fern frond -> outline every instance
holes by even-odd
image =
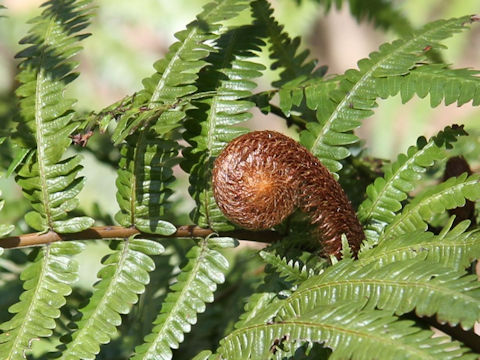
[[[329,79],[311,79],[302,82],[294,81],[289,82],[283,85],[278,91],[279,97],[279,107],[286,116],[290,116],[290,113],[293,106],[299,106],[304,98],[308,108],[314,110],[325,107],[323,103],[329,99],[329,93],[336,89],[343,76],[336,76]]]
[[[259,77],[264,67],[248,59],[254,56],[253,50],[260,51],[260,47],[263,43],[259,38],[262,29],[254,26],[245,26],[228,31],[218,40],[216,46],[219,50],[211,54],[206,60],[209,64],[200,75],[196,86],[202,91],[215,90],[216,96],[194,103],[197,108],[188,113],[190,120],[186,122],[187,131],[183,137],[193,146],[184,151],[184,156],[186,160],[183,164],[183,168],[190,173],[190,186],[189,191],[196,202],[197,206],[192,215],[193,222],[202,227],[209,227],[217,231],[231,230],[235,227],[226,219],[216,204],[211,187],[211,173],[212,163],[214,159],[228,143],[236,137],[247,132],[246,128],[235,126],[247,120],[253,115],[248,111],[254,104],[243,99],[250,96],[256,84],[252,79]]]
[[[480,284],[474,276],[465,276],[464,272],[455,271],[431,262],[426,262],[421,259],[417,258],[413,260],[400,261],[377,268],[373,266],[360,266],[350,261],[343,261],[328,269],[321,275],[312,277],[301,285],[289,298],[285,299],[284,304],[277,314],[281,318],[289,318],[302,315],[327,305],[344,302],[360,304],[369,309],[379,308],[400,315],[415,310],[419,316],[431,316],[435,313],[440,322],[448,322],[453,325],[460,324],[465,328],[471,328],[480,317]]]
[[[314,70],[317,61],[306,61],[309,55],[309,51],[305,50],[299,53],[298,50],[300,43],[300,38],[298,37],[292,40],[289,36],[278,23],[272,15],[273,11],[268,1],[264,0],[257,0],[252,2],[251,6],[254,19],[254,24],[265,27],[270,45],[269,49],[270,57],[273,61],[271,68],[272,70],[281,69],[279,76],[279,80],[272,83],[273,87],[280,87],[290,81],[290,85],[297,84],[304,81],[309,77],[322,76],[325,69]]]
[[[445,338],[432,338],[432,332],[414,327],[410,321],[400,321],[387,312],[376,310],[361,310],[353,304],[338,306],[325,306],[315,312],[303,314],[297,317],[280,319],[268,323],[245,327],[234,331],[222,340],[214,358],[231,359],[267,359],[283,345],[297,346],[305,342],[314,342],[321,343],[334,351],[329,359],[370,359],[375,358],[414,359],[453,359],[462,356],[469,358],[465,353],[466,349],[460,348],[460,344],[456,342],[445,342]]]
[[[367,239],[373,244],[377,242],[380,235],[388,224],[392,222],[396,214],[402,207],[401,201],[406,199],[408,193],[414,190],[414,184],[419,181],[427,168],[433,165],[435,161],[441,160],[445,158],[445,149],[451,147],[451,142],[456,141],[456,137],[467,134],[462,127],[455,126],[453,127],[447,127],[427,142],[424,137],[420,137],[417,141],[417,145],[411,147],[407,150],[407,154],[400,154],[395,162],[384,167],[384,176],[376,179],[373,184],[369,185],[366,190],[367,198],[359,207],[357,215],[360,221],[364,226]]]
[[[236,16],[239,12],[248,7],[250,0],[214,0],[206,5],[195,21],[191,22],[186,29],[175,34],[178,41],[171,45],[164,59],[157,61],[154,65],[156,72],[150,77],[143,80],[144,89],[135,95],[133,102],[135,108],[159,109],[158,113],[152,119],[152,113],[148,111],[140,115],[130,112],[120,120],[111,139],[117,144],[136,131],[155,124],[154,129],[157,134],[163,135],[178,127],[185,116],[185,107],[177,108],[177,104],[180,99],[194,93],[198,89],[195,85],[200,70],[207,65],[205,58],[215,49],[208,44],[219,38],[222,30],[220,23]]]
[[[178,163],[177,155],[179,147],[176,141],[159,139],[153,131],[146,130],[136,135],[130,135],[120,149],[121,156],[116,184],[117,188],[117,201],[121,209],[114,218],[123,226],[134,226],[140,230],[149,233],[155,233],[169,235],[176,231],[175,226],[161,219],[164,215],[165,207],[172,190],[168,187],[174,180],[172,167]]]
[[[61,339],[65,345],[60,346],[61,359],[95,359],[95,355],[100,352],[100,345],[108,343],[117,333],[116,329],[122,322],[121,315],[128,314],[131,309],[131,305],[138,301],[138,294],[144,293],[145,287],[149,282],[149,273],[155,269],[155,264],[149,255],[158,255],[164,251],[163,246],[157,242],[149,240],[131,238],[125,241],[114,241],[115,251],[107,256],[102,262],[105,266],[97,273],[100,280],[94,287],[94,292],[87,305],[79,310],[82,315],[81,319],[75,323],[77,331]]]
[[[81,48],[77,43],[87,35],[79,33],[87,26],[90,15],[89,0],[48,1],[42,15],[34,19],[29,35],[22,39],[20,43],[30,45],[16,55],[24,60],[19,65],[20,71],[17,78],[21,84],[15,92],[20,99],[20,121],[15,135],[20,145],[25,149],[23,162],[18,170],[16,179],[34,210],[26,214],[25,219],[28,225],[39,231],[53,230],[62,233],[81,231],[93,225],[94,220],[87,217],[78,217],[67,219],[67,213],[75,209],[78,203],[76,196],[83,186],[84,179],[76,176],[82,167],[78,156],[73,156],[66,159],[62,158],[71,141],[69,135],[79,126],[73,119],[72,107],[74,100],[65,98],[63,94],[66,85],[77,76],[72,72],[77,65],[70,60]]]
[[[421,98],[430,95],[430,103],[431,107],[437,107],[444,100],[445,105],[449,105],[455,102],[460,106],[471,101],[473,106],[480,106],[480,78],[478,75],[480,71],[468,69],[448,69],[446,65],[442,64],[432,64],[415,67],[408,75],[386,77],[377,79],[376,87],[380,97],[385,98],[401,93],[402,103],[409,101],[415,94]]]
[[[309,276],[313,275],[313,270],[308,268],[300,261],[291,259],[289,261],[285,258],[270,252],[265,251],[261,251],[259,254],[265,262],[273,267],[279,274],[282,277],[287,281],[297,284],[303,283]]]
[[[171,191],[168,186],[174,180],[172,167],[177,161],[178,146],[176,142],[176,134],[171,131],[178,127],[185,116],[185,108],[176,108],[175,104],[183,97],[190,95],[198,89],[194,84],[197,78],[197,73],[206,65],[205,58],[215,49],[206,43],[219,38],[221,27],[218,23],[232,17],[248,6],[248,0],[231,0],[223,1],[217,0],[206,5],[202,13],[183,31],[176,34],[178,41],[170,47],[165,59],[158,61],[154,66],[157,72],[151,77],[144,80],[144,89],[137,94],[133,102],[136,107],[143,107],[153,110],[160,109],[156,117],[148,111],[132,118],[126,117],[119,122],[113,136],[117,143],[125,139],[121,152],[122,158],[117,183],[118,192],[117,199],[121,209],[116,218],[122,226],[135,226],[142,231],[167,235],[176,231],[174,226],[161,220]]]
[[[20,301],[9,308],[9,312],[15,314],[12,319],[0,325],[1,332],[0,337],[0,359],[23,360],[30,349],[34,339],[51,336],[56,326],[55,321],[60,315],[59,308],[65,304],[65,297],[71,293],[71,286],[78,278],[78,264],[70,258],[84,248],[83,244],[75,242],[60,242],[46,245],[38,251],[34,250],[35,258],[23,271],[20,278],[25,282],[23,286],[25,290],[20,297]]]
[[[430,23],[420,30],[403,39],[381,45],[379,51],[371,53],[369,57],[358,62],[359,70],[348,70],[338,89],[331,94],[317,114],[319,122],[307,124],[307,129],[301,133],[300,140],[331,172],[337,173],[342,167],[339,161],[349,156],[350,152],[345,146],[356,142],[358,138],[351,132],[359,126],[362,120],[373,113],[372,109],[377,106],[376,100],[378,96],[375,86],[376,78],[408,74],[417,62],[425,60],[426,56],[424,49],[428,46],[436,48],[441,47],[440,41],[449,37],[465,28],[465,24],[472,22],[474,18],[466,16],[458,19],[442,20]]]
[[[270,319],[275,315],[278,310],[274,307],[268,305],[275,301],[276,297],[276,293],[272,292],[258,292],[251,295],[245,305],[244,308],[245,311],[241,314],[239,320],[235,323],[234,328],[236,329],[251,325],[252,323],[256,324],[260,324],[265,322]]]
[[[469,266],[476,259],[480,257],[480,233],[476,231],[465,232],[471,222],[465,221],[456,226],[445,234],[436,236],[432,233],[428,232],[420,231],[404,234],[392,241],[383,241],[377,246],[367,251],[362,252],[358,259],[362,267],[374,262],[377,266],[383,266],[390,263],[420,257],[427,261],[434,262],[458,271],[463,270]]]
[[[400,235],[418,230],[426,230],[428,221],[432,220],[434,215],[443,213],[448,209],[464,206],[466,199],[476,202],[480,197],[480,175],[473,175],[468,178],[466,173],[456,178],[454,177],[443,182],[428,189],[422,193],[417,195],[403,210],[400,214],[396,215],[392,222],[386,228],[378,241],[388,241]]]
[[[224,275],[229,265],[227,260],[215,247],[231,247],[235,245],[233,239],[227,242],[224,238],[217,242],[214,237],[202,240],[187,253],[188,262],[182,269],[175,283],[170,287],[170,291],[162,305],[161,311],[155,321],[152,333],[146,336],[144,344],[136,347],[133,359],[172,359],[172,349],[176,349],[184,339],[184,333],[190,332],[191,326],[197,322],[197,313],[205,312],[205,303],[213,302],[213,294],[216,289],[217,285],[224,282]]]

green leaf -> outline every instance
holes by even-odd
[[[400,235],[418,230],[426,230],[428,226],[427,224],[435,215],[444,213],[448,209],[464,206],[466,199],[473,201],[480,199],[480,175],[473,175],[469,177],[465,173],[457,178],[453,177],[437,185],[431,187],[422,193],[418,195],[406,206],[400,214],[396,215],[392,221],[386,228],[379,241],[390,241]]]
[[[466,329],[471,328],[480,317],[480,283],[476,280],[475,276],[467,275],[462,271],[456,271],[431,262],[424,261],[422,257],[415,259],[386,264],[381,267],[367,266],[350,261],[343,261],[327,269],[323,274],[309,278],[288,298],[284,302],[277,314],[280,318],[287,318],[296,317],[309,312],[321,309],[324,305],[343,303],[354,303],[369,309],[379,308],[400,315],[414,310],[418,316],[431,316],[435,314],[440,322],[447,322],[453,326],[459,324]]]
[[[437,48],[441,47],[440,41],[449,37],[465,28],[465,25],[475,20],[468,16],[463,18],[436,21],[428,24],[422,29],[413,33],[403,39],[381,45],[379,51],[371,53],[369,57],[358,62],[358,70],[351,69],[347,71],[337,90],[331,92],[323,102],[317,113],[318,123],[309,123],[306,130],[301,133],[300,140],[331,172],[337,173],[342,167],[339,161],[349,156],[351,152],[344,146],[352,144],[357,141],[357,137],[350,133],[361,124],[361,120],[373,114],[372,109],[377,106],[376,99],[379,95],[376,89],[376,79],[380,78],[408,74],[415,64],[426,59],[424,48],[430,46]]]
[[[158,139],[153,131],[144,131],[138,135],[130,136],[120,150],[121,158],[119,164],[118,176],[116,181],[117,189],[117,200],[121,209],[114,218],[124,227],[134,226],[143,232],[170,235],[176,231],[176,227],[162,219],[168,199],[172,192],[169,187],[174,180],[172,167],[178,163],[177,155],[179,146],[175,141]]]
[[[279,302],[277,307],[268,305],[276,301],[276,294],[272,292],[256,292],[250,296],[244,307],[245,311],[240,317],[238,322],[235,325],[235,329],[240,328],[256,324],[261,324],[267,321],[272,319],[278,311],[278,309],[281,305]]]
[[[273,61],[271,68],[272,70],[281,69],[280,74],[280,79],[271,84],[275,87],[281,87],[285,84],[293,80],[299,82],[306,79],[307,76],[314,77],[322,76],[326,70],[323,68],[313,71],[316,66],[316,61],[305,61],[309,55],[309,51],[305,50],[298,52],[300,41],[299,37],[292,40],[287,33],[283,30],[283,26],[279,25],[272,15],[273,11],[268,1],[264,0],[257,0],[252,2],[251,6],[255,24],[266,28],[269,44],[270,42],[269,53],[270,57]]]
[[[76,242],[58,242],[44,246],[40,251],[34,250],[35,258],[23,271],[21,275],[25,290],[20,297],[20,301],[9,308],[10,313],[15,314],[12,319],[0,325],[1,332],[0,337],[0,358],[4,359],[19,360],[25,359],[25,355],[30,349],[34,339],[51,336],[56,326],[55,321],[60,315],[59,308],[65,304],[65,297],[71,293],[71,285],[78,280],[78,264],[70,258],[84,248],[83,244]]]
[[[187,253],[188,262],[182,269],[175,283],[170,287],[170,291],[162,305],[160,313],[155,320],[152,333],[146,336],[144,344],[136,347],[133,359],[172,359],[171,349],[176,349],[184,339],[184,333],[188,333],[197,320],[197,313],[205,312],[205,304],[213,301],[213,294],[216,289],[217,285],[224,282],[224,277],[229,265],[227,259],[219,252],[209,246],[209,239],[203,239]]]
[[[5,176],[8,177],[13,174],[16,170],[19,165],[20,165],[31,150],[19,147],[15,147],[14,150],[14,157],[8,168]]]
[[[471,265],[474,260],[480,257],[480,234],[478,230],[466,232],[465,231],[471,223],[468,221],[464,221],[451,230],[449,225],[444,231],[448,231],[445,234],[435,235],[429,232],[419,231],[406,233],[390,241],[383,241],[377,246],[361,253],[359,257],[359,263],[363,266],[374,262],[378,266],[414,258],[419,257],[428,261],[438,263],[455,270],[463,270]]]
[[[91,218],[83,216],[84,217],[78,217],[67,220],[59,221],[55,221],[53,224],[53,230],[59,233],[76,233],[88,228],[92,226],[95,222],[95,220]]]
[[[316,78],[312,79],[308,78],[301,78],[293,80],[283,85],[279,91],[279,105],[282,111],[286,116],[290,116],[290,112],[293,106],[299,106],[305,97],[307,107],[312,110],[316,110],[323,107],[323,103],[328,100],[328,94],[337,88],[343,76],[337,76],[326,80]]]
[[[406,154],[400,154],[395,162],[384,167],[384,176],[376,179],[374,183],[368,186],[366,191],[367,195],[367,199],[359,206],[358,213],[359,220],[364,224],[366,237],[373,244],[377,242],[380,235],[388,224],[390,224],[398,211],[402,208],[401,202],[407,198],[407,194],[415,189],[415,185],[421,178],[427,168],[433,165],[435,161],[441,160],[445,158],[445,149],[451,147],[451,143],[456,141],[456,137],[467,134],[462,127],[456,126],[452,127],[447,127],[427,142],[422,136],[417,141],[417,145],[409,148]]]
[[[334,351],[328,359],[365,359],[380,358],[403,359],[452,359],[463,355],[467,350],[459,347],[459,343],[446,341],[443,337],[432,338],[432,332],[413,327],[410,321],[400,321],[389,313],[377,310],[359,310],[358,307],[349,304],[341,306],[326,306],[315,312],[303,314],[297,317],[279,319],[272,322],[237,329],[220,341],[220,346],[217,350],[217,357],[231,360],[240,359],[269,359],[275,347],[287,344],[298,347],[305,342],[318,342]]]
[[[162,220],[171,190],[169,186],[174,180],[172,168],[178,161],[177,154],[179,147],[176,141],[177,134],[173,130],[179,127],[185,116],[185,109],[176,107],[177,102],[195,92],[197,88],[194,84],[197,78],[197,73],[207,64],[204,59],[215,49],[207,43],[219,38],[221,27],[218,23],[233,17],[249,5],[247,0],[217,0],[205,6],[203,11],[196,20],[188,25],[187,29],[176,34],[178,41],[171,46],[165,58],[157,62],[154,66],[157,72],[152,76],[144,80],[144,89],[136,95],[134,105],[148,109],[160,109],[158,116],[136,114],[134,118],[124,117],[118,124],[112,139],[117,143],[126,140],[122,145],[120,167],[117,180],[117,200],[121,209],[115,218],[122,226],[134,226],[143,231],[168,235],[175,231],[174,227]],[[145,115],[150,117],[147,122]],[[134,134],[129,130],[135,129]]]
[[[219,249],[232,248],[237,247],[239,243],[237,239],[232,238],[228,237],[221,237],[211,236],[207,238],[208,246],[211,249]]]
[[[242,134],[246,133],[247,129],[236,126],[252,117],[249,110],[254,103],[244,100],[257,85],[252,79],[260,76],[264,67],[249,60],[253,55],[252,50],[260,51],[262,29],[254,26],[244,26],[229,31],[219,38],[215,46],[219,51],[211,54],[206,60],[209,64],[200,74],[197,85],[201,91],[215,91],[216,95],[210,98],[195,103],[196,109],[188,112],[189,119],[186,125],[187,130],[183,137],[193,146],[184,151],[185,162],[181,165],[190,175],[190,193],[197,203],[197,207],[192,214],[192,221],[202,227],[208,227],[218,231],[232,230],[234,226],[226,219],[216,204],[211,187],[211,172],[214,158],[218,156],[227,143]]]
[[[174,34],[178,41],[171,45],[165,58],[157,61],[154,65],[156,72],[150,77],[143,80],[144,89],[137,94],[133,102],[136,108],[158,109],[157,115],[152,117],[150,112],[141,113],[135,112],[127,112],[118,123],[112,138],[116,144],[121,143],[128,135],[132,135],[137,129],[142,129],[154,124],[155,132],[161,135],[166,134],[178,127],[185,116],[185,109],[181,107],[177,108],[178,100],[188,96],[195,92],[198,88],[194,85],[198,76],[198,72],[206,65],[205,58],[215,49],[208,44],[220,36],[222,28],[220,23],[234,17],[249,5],[249,0],[215,0],[205,6],[202,12],[198,15],[196,20],[187,25],[187,29]]]
[[[480,82],[479,71],[468,69],[448,69],[446,65],[442,64],[433,64],[415,67],[408,75],[378,78],[376,84],[377,90],[382,98],[386,98],[400,93],[403,103],[409,101],[415,94],[422,98],[430,94],[430,103],[432,107],[437,107],[444,100],[445,105],[449,105],[455,102],[460,106],[471,101],[474,107],[480,105]]]
[[[94,285],[94,292],[87,305],[79,309],[82,316],[76,323],[77,330],[61,340],[65,343],[58,348],[61,353],[61,359],[95,359],[95,355],[100,352],[100,345],[108,343],[111,339],[117,335],[117,327],[121,324],[122,320],[121,316],[130,312],[132,304],[138,302],[138,295],[145,291],[145,287],[149,282],[149,273],[155,269],[155,264],[149,255],[157,255],[165,251],[162,245],[155,241],[132,238],[125,241],[114,241],[114,252],[108,255],[102,262],[104,266],[98,273],[99,282]]]
[[[88,0],[69,1],[63,0],[48,2],[41,16],[32,20],[32,27],[28,35],[20,43],[29,45],[17,54],[17,58],[23,59],[19,66],[20,71],[17,78],[20,84],[15,93],[20,99],[20,118],[15,137],[19,147],[9,171],[17,170],[16,179],[33,208],[35,213],[29,213],[26,219],[27,223],[39,231],[54,230],[64,232],[74,232],[86,229],[92,224],[93,220],[79,219],[66,220],[68,213],[77,207],[76,197],[83,186],[83,177],[76,177],[81,168],[79,157],[75,156],[64,159],[64,154],[71,141],[69,137],[78,125],[73,116],[72,107],[75,101],[64,97],[65,87],[77,76],[72,72],[77,65],[70,59],[81,50],[77,43],[88,35],[80,32],[88,25],[88,20],[91,15]]]
[[[289,260],[273,253],[261,250],[259,254],[266,263],[271,265],[278,272],[281,277],[285,278],[285,280],[291,282],[295,284],[299,284],[305,281],[309,276],[313,275],[313,271],[310,269],[300,261],[296,261],[293,259]]]

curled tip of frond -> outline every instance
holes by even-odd
[[[324,165],[304,147],[290,138],[274,131],[256,131],[238,137],[227,146],[217,159],[213,171],[213,190],[216,201],[225,216],[235,223],[245,228],[255,230],[267,229],[280,223],[290,215],[295,208],[299,208],[310,216],[311,222],[315,227],[315,235],[322,244],[325,254],[339,256],[342,246],[341,234],[346,234],[355,255],[364,237],[363,231],[350,202],[340,185]]]

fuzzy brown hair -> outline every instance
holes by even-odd
[[[270,228],[280,223],[297,208],[308,214],[314,227],[314,235],[321,243],[325,254],[339,257],[341,248],[341,235],[345,234],[355,255],[364,237],[364,233],[350,202],[340,185],[318,159],[305,148],[291,138],[274,131],[255,131],[239,137],[230,142],[215,161],[213,172],[213,192],[217,204],[228,219],[242,227],[252,230],[261,230]]]

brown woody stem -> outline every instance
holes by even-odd
[[[203,238],[215,233],[212,229],[208,229],[188,225],[186,226],[179,226],[174,234],[168,236],[156,234],[151,234],[142,232],[135,228],[127,228],[119,226],[102,226],[94,227],[75,233],[61,234],[51,231],[44,233],[33,233],[7,237],[0,240],[0,247],[5,248],[15,248],[37,246],[59,241],[87,240],[102,239],[123,239],[137,234],[141,237],[150,238]],[[242,230],[234,230],[236,231],[222,232],[217,235],[221,236],[233,237],[239,239],[267,243],[280,239],[280,234],[273,231],[257,231],[257,232]]]

